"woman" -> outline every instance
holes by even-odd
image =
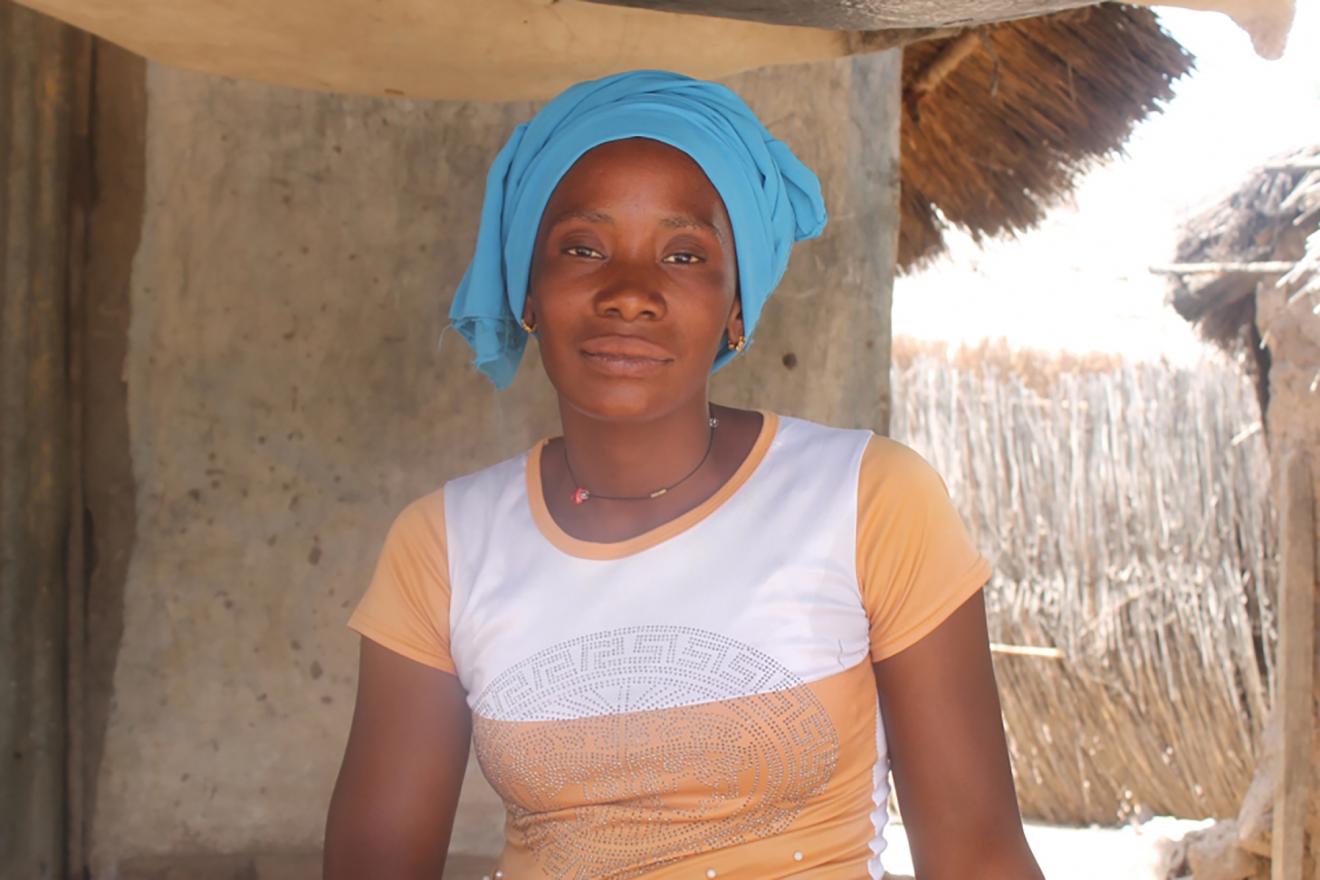
[[[796,241],[819,234],[826,218],[817,180],[727,88],[671,74],[641,71],[574,86],[515,132],[491,169],[476,251],[450,313],[486,372],[501,387],[510,381],[530,334],[559,399],[563,433],[518,457],[455,481],[409,506],[391,528],[375,577],[350,623],[363,637],[357,708],[326,831],[327,878],[436,878],[442,871],[471,736],[484,774],[508,806],[507,841],[494,878],[879,878],[888,766],[893,770],[920,880],[1040,877],[1023,837],[1003,736],[980,592],[990,570],[973,549],[937,475],[914,453],[888,439],[709,403],[708,374],[744,349]]]

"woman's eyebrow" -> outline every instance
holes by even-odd
[[[605,212],[576,209],[572,209],[564,212],[555,217],[550,226],[555,226],[570,220],[579,220],[594,224],[603,224],[614,225],[614,218]]]
[[[670,228],[693,228],[707,231],[714,235],[719,241],[724,242],[725,238],[720,229],[715,225],[688,214],[672,215],[661,219],[660,225]]]
[[[664,217],[658,222],[661,226],[677,229],[688,228],[708,231],[723,243],[726,237],[718,227],[691,214],[677,214]],[[556,216],[550,225],[553,227],[572,220],[578,220],[593,224],[615,225],[614,218],[606,212],[580,209],[570,209]]]

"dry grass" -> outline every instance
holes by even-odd
[[[1137,810],[1191,817],[1234,815],[1250,776],[1272,684],[1275,635],[1273,600],[1275,531],[1268,493],[1268,467],[1252,391],[1230,367],[1175,371],[1165,366],[1120,364],[1105,356],[1069,366],[1038,356],[989,351],[937,356],[908,347],[895,359],[893,434],[925,455],[944,475],[980,545],[997,570],[987,597],[994,641],[1058,647],[1064,660],[998,655],[996,661],[1023,810],[1030,817],[1062,823],[1112,822]]]
[[[1026,347],[1010,346],[1005,339],[982,340],[975,344],[951,345],[941,341],[919,340],[904,336],[895,336],[891,349],[891,362],[895,370],[907,370],[920,360],[942,363],[957,371],[983,377],[1013,376],[1038,395],[1046,396],[1052,392],[1062,374],[1114,372],[1126,364],[1122,356],[1111,352],[1070,352],[1046,353]]]
[[[1079,10],[985,27],[980,45],[923,99],[907,101],[901,130],[902,196],[899,261],[904,269],[919,266],[944,250],[943,230],[950,224],[967,228],[975,237],[1020,232],[1038,224],[1047,209],[1072,190],[1078,177],[1098,159],[1117,153],[1135,125],[1171,98],[1171,82],[1191,70],[1192,59],[1160,26],[1151,10],[1111,3]],[[934,59],[956,38],[915,43],[904,50],[904,82],[909,94]]]

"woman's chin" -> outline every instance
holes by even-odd
[[[644,377],[608,377],[598,376],[587,382],[576,382],[571,385],[556,385],[559,395],[570,407],[588,417],[596,420],[625,422],[650,421],[664,416],[682,406],[693,395],[680,392],[668,383],[657,382]]]

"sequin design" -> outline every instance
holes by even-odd
[[[574,639],[542,651],[504,671],[481,695],[473,708],[476,753],[486,777],[508,805],[511,841],[533,854],[540,870],[554,878],[630,877],[697,853],[772,836],[786,829],[808,801],[824,791],[839,758],[839,737],[824,707],[808,687],[780,663],[752,647],[712,632],[686,627],[648,626],[617,629]]]

